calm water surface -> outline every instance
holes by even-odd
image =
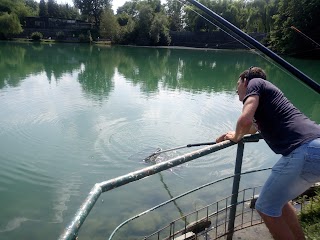
[[[142,159],[158,148],[167,149],[191,143],[213,141],[218,135],[234,128],[242,107],[235,92],[237,76],[251,65],[265,67],[270,80],[283,90],[290,100],[315,121],[320,123],[320,97],[293,77],[253,52],[241,51],[214,51],[175,49],[161,49],[126,47],[104,47],[81,45],[45,45],[0,43],[0,206],[0,239],[56,239],[71,219],[94,184],[148,166]],[[228,149],[150,177],[104,194],[98,201],[80,231],[80,239],[105,239],[118,224],[130,217],[170,198],[207,182],[232,174],[236,147]],[[118,235],[117,239],[129,239],[128,232],[135,239],[153,230],[155,226],[166,221],[169,215],[176,217],[217,200],[221,191],[229,188],[229,183],[202,191],[163,209],[140,219],[125,227]],[[272,166],[277,158],[263,142],[246,145],[244,157],[243,171]],[[320,83],[320,61],[287,59],[315,80]],[[263,183],[266,175],[261,174],[249,179],[243,178],[243,186],[255,186]],[[192,150],[188,149],[170,153],[162,158],[168,158]]]

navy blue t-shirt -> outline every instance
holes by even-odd
[[[243,104],[249,96],[255,95],[259,95],[259,104],[254,116],[254,121],[257,125],[258,130],[269,146],[277,154],[287,155],[302,144],[313,139],[320,137],[320,126],[308,118],[295,107],[293,105],[276,86],[269,82],[260,78],[254,78],[249,81],[247,88],[246,95],[243,101]]]

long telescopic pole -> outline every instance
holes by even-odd
[[[295,31],[300,34],[307,39],[312,42],[318,47],[320,47],[320,44],[318,43],[308,36],[295,27],[293,26],[289,27]]]
[[[269,49],[267,48],[250,36],[242,31],[238,28],[220,16],[197,1],[193,0],[186,0],[203,11],[211,17],[220,23],[239,36],[248,42],[259,50],[279,64],[311,88],[317,92],[320,93],[320,84],[319,84],[299,70],[292,65],[286,61]]]

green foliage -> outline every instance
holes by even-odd
[[[59,7],[55,0],[48,0],[47,2],[48,16],[51,17],[56,18],[60,17],[59,11]]]
[[[64,32],[62,31],[60,31],[56,33],[56,36],[57,40],[64,40],[66,37]]]
[[[320,239],[320,195],[318,190],[316,197],[304,207],[299,216],[302,228],[303,228],[307,238],[310,239]]]
[[[0,12],[4,12],[2,13],[6,12],[10,14],[13,10],[14,9],[14,5],[12,1],[10,0],[0,0]]]
[[[79,38],[78,36],[80,42],[88,42],[86,36],[83,34],[79,34]]]
[[[320,1],[316,0],[280,0],[278,7],[278,13],[273,16],[274,22],[274,26],[272,32],[271,30],[270,43],[272,48],[281,53],[292,53],[302,51],[307,48],[311,48],[310,42],[306,42],[301,35],[291,29],[291,25],[295,27],[308,36],[316,40],[320,40],[318,33],[320,29],[319,25],[320,19]]]
[[[28,16],[34,16],[37,14],[36,10],[30,7],[30,3],[32,6],[32,2],[31,1],[27,1],[29,2],[29,6],[25,1],[26,0],[14,0],[16,1],[8,0],[0,0],[0,13],[6,13],[10,14],[13,13],[19,17],[21,23],[23,22],[25,17]],[[35,7],[34,4],[33,7]]]
[[[152,41],[152,44],[157,45],[169,45],[171,41],[169,33],[169,29],[168,27],[169,25],[168,20],[164,14],[158,13],[157,13],[153,19],[150,30],[150,37]]]
[[[25,16],[45,16],[72,19],[81,19],[77,7],[81,12],[81,18],[95,24],[95,30],[100,32],[101,36],[110,39],[114,42],[147,45],[166,45],[170,43],[169,31],[192,31],[197,32],[201,31],[208,32],[215,31],[221,26],[215,22],[211,23],[199,15],[200,14],[209,19],[211,18],[194,6],[183,4],[175,0],[168,0],[162,5],[160,0],[134,0],[128,1],[122,6],[118,8],[116,17],[111,9],[111,0],[74,0],[75,8],[65,4],[57,4],[56,0],[40,0],[39,4],[34,0],[0,0],[0,14],[2,18],[2,26],[9,17],[17,16],[23,25]],[[320,0],[255,0],[251,1],[243,0],[232,1],[226,0],[199,0],[206,6],[239,28],[247,32],[261,32],[268,33],[270,37],[268,42],[273,49],[280,53],[297,52],[307,47],[306,41],[297,33],[289,27],[294,26],[310,37],[318,41],[320,37],[318,33],[320,29],[319,25],[320,19]],[[6,29],[2,27],[2,36],[7,32],[21,31],[14,20],[11,27]]]
[[[162,9],[161,5],[161,1],[159,0],[150,0],[146,1],[142,1],[148,4],[152,9],[154,13],[159,13]]]
[[[111,0],[74,0],[74,3],[77,8],[80,9],[82,15],[86,16],[92,21],[90,22],[94,22],[96,27],[99,28],[100,23],[101,15],[104,9],[109,8],[111,8]]]
[[[34,41],[41,41],[42,37],[43,39],[43,34],[40,32],[33,32],[31,35],[31,39]]]
[[[106,9],[102,14],[101,18],[100,27],[100,35],[104,38],[110,39],[113,42],[117,40],[118,40],[119,30],[120,32],[120,26],[118,22],[116,17],[114,15],[113,11],[110,9]]]
[[[117,15],[120,15],[124,13],[129,15],[133,17],[134,17],[138,14],[138,10],[137,5],[138,5],[138,1],[137,0],[135,1],[129,1],[125,2],[123,6],[119,7],[117,10]]]
[[[39,16],[42,17],[47,17],[48,15],[48,8],[46,3],[45,0],[40,0],[39,7]]]
[[[138,16],[138,23],[139,33],[144,36],[149,34],[152,21],[153,21],[153,12],[154,14],[152,7],[148,5],[141,5]]]
[[[183,28],[183,5],[181,2],[174,0],[167,0],[166,9],[166,14],[167,14],[170,27],[170,30],[175,31],[181,31]]]
[[[122,26],[126,26],[128,24],[130,17],[127,13],[123,12],[123,13],[117,15],[117,20],[119,25]]]
[[[34,0],[25,0],[26,7],[29,8],[31,15],[29,16],[38,16],[39,12],[39,4]]]
[[[12,13],[11,14],[5,13],[0,13],[0,36],[1,34],[2,38],[6,38],[10,37],[10,35],[14,34],[18,34],[22,32],[23,31],[21,27],[21,25],[18,18],[16,14]]]
[[[89,32],[88,30],[87,34],[79,34],[79,38],[78,36],[80,42],[83,43],[87,43],[92,42],[92,38],[90,30]]]
[[[72,7],[67,4],[61,4],[59,5],[58,6],[58,16],[59,18],[72,19],[80,19],[80,15],[78,11],[75,7]]]
[[[130,44],[135,43],[136,36],[137,34],[136,27],[136,23],[133,19],[133,18],[129,16],[127,17],[125,22],[123,21],[122,23],[126,23],[124,25],[120,25],[119,29],[119,33],[117,42],[123,44]],[[122,16],[124,15],[122,14],[121,14]],[[118,21],[119,23],[119,20]]]

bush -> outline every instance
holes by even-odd
[[[86,38],[87,39],[84,34],[80,34],[79,37],[79,41],[82,42],[86,42]]]
[[[42,33],[38,32],[33,32],[31,35],[31,39],[34,41],[40,41],[43,37]]]
[[[82,42],[92,42],[92,39],[90,31],[88,31],[88,35],[80,34],[79,37],[79,41]]]
[[[300,222],[305,234],[308,239],[312,239],[316,240],[320,239],[320,193],[318,189],[316,192],[317,195],[313,198],[313,200],[308,202],[301,212],[299,216]],[[306,201],[305,199],[301,201]]]
[[[63,40],[67,37],[65,37],[65,33],[62,31],[60,31],[56,33],[56,36],[57,40]]]

